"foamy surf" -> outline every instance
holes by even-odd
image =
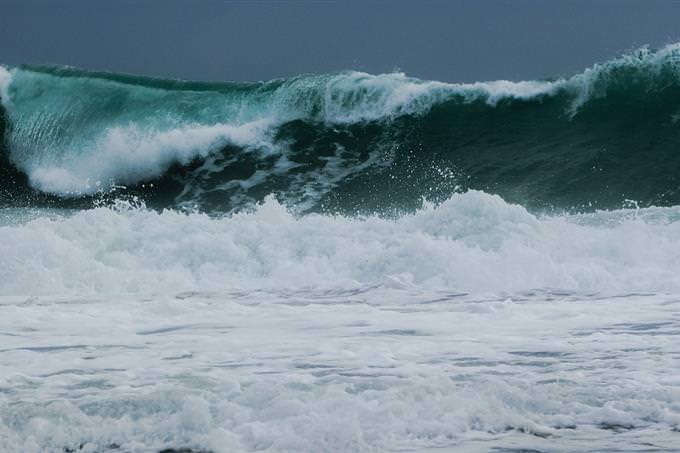
[[[680,211],[676,208],[656,208],[602,213],[598,215],[537,217],[522,207],[504,202],[501,198],[477,191],[456,195],[437,207],[431,206],[395,220],[376,217],[357,218],[317,215],[297,217],[272,198],[253,212],[221,218],[167,211],[160,213],[144,209],[99,208],[55,217],[43,217],[16,225],[0,227],[0,293],[4,296],[131,293],[168,294],[194,290],[338,288],[380,284],[397,279],[417,288],[492,293],[551,288],[610,294],[653,291],[672,292],[680,290],[680,280],[676,272],[680,265]]]
[[[110,295],[62,297],[2,297],[0,326],[3,336],[0,369],[0,447],[5,451],[39,452],[50,451],[160,451],[169,448],[219,452],[248,451],[441,451],[537,450],[610,451],[625,447],[667,452],[675,448],[680,417],[677,378],[677,296],[626,294],[610,297],[564,292],[537,291],[484,297],[449,291],[418,290],[398,284],[375,287],[346,287],[342,290],[187,292],[170,295]]]

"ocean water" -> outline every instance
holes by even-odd
[[[485,452],[680,451],[680,124],[680,44],[656,50],[641,49],[571,76],[538,81],[453,84],[413,79],[401,74],[336,73],[254,83],[199,83],[90,72],[66,67],[0,67],[0,452],[265,452],[446,451]]]

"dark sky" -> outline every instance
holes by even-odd
[[[0,63],[63,63],[87,68],[203,80],[258,80],[304,73],[356,69],[377,73],[399,69],[412,76],[449,81],[537,78],[572,73],[646,43],[655,47],[680,40],[680,0],[520,0],[322,1],[132,0],[0,0]]]

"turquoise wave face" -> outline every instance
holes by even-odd
[[[584,210],[617,208],[632,202],[642,206],[679,204],[680,156],[680,44],[653,51],[644,49],[594,67],[572,77],[540,81],[451,84],[413,79],[400,74],[370,75],[353,71],[255,83],[199,83],[90,72],[65,67],[20,67],[0,70],[2,150],[0,204],[87,206],[101,196],[136,195],[156,207],[185,207],[224,212],[246,208],[272,194],[297,212],[390,213],[419,208],[424,200],[439,202],[460,191],[479,188],[536,210]]]

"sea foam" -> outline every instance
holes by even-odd
[[[33,294],[175,293],[200,289],[214,291],[238,288],[329,288],[394,283],[423,288],[449,288],[461,291],[497,292],[547,288],[614,293],[642,291],[678,291],[680,286],[676,270],[680,267],[680,223],[672,220],[678,216],[677,208],[652,208],[638,212],[633,210],[582,217],[565,216],[537,217],[520,206],[506,203],[499,197],[473,191],[455,196],[437,207],[428,207],[395,220],[376,217],[356,218],[316,215],[296,217],[271,198],[253,212],[221,218],[167,211],[160,213],[143,209],[122,210],[99,208],[56,218],[46,217],[0,228],[0,295]]]

